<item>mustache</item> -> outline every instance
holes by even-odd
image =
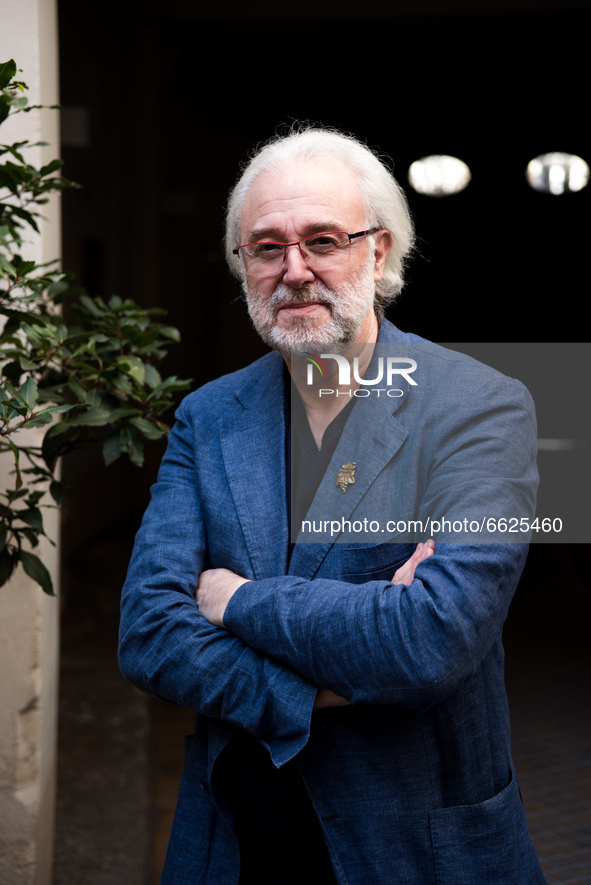
[[[290,303],[304,304],[316,302],[332,305],[336,303],[338,296],[332,291],[321,284],[314,283],[309,286],[299,289],[294,289],[287,285],[283,285],[277,288],[269,301],[269,305],[272,310],[280,308],[283,304]]]

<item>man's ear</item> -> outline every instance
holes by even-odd
[[[374,282],[380,280],[383,274],[384,264],[387,256],[393,245],[393,241],[392,236],[388,230],[380,230],[373,234],[374,239],[376,243],[374,275]]]

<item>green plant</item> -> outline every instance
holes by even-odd
[[[35,146],[26,141],[0,145],[0,317],[4,320],[0,336],[0,453],[10,453],[14,462],[14,486],[0,493],[0,586],[7,582],[18,562],[46,593],[54,593],[49,572],[39,557],[24,545],[35,548],[44,533],[42,507],[60,505],[66,489],[55,473],[60,457],[77,447],[101,444],[106,465],[125,453],[136,466],[143,464],[144,440],[160,439],[170,430],[161,418],[172,405],[175,392],[187,388],[190,382],[173,377],[162,379],[155,364],[165,356],[167,345],[180,339],[178,330],[155,319],[166,311],[142,308],[132,301],[113,295],[107,302],[71,285],[72,275],[58,269],[57,261],[42,265],[21,256],[28,235],[39,233],[40,211],[50,194],[75,185],[58,175],[62,160],[54,160],[38,169],[25,160],[26,149]],[[27,85],[16,78],[17,66],[13,60],[0,65],[0,126],[10,114],[33,110],[24,94]],[[26,431],[45,426],[41,442]]]

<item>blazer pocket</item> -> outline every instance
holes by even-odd
[[[414,548],[413,544],[401,543],[387,543],[376,545],[357,545],[340,548],[343,564],[343,571],[344,579],[352,583],[363,583],[373,580],[391,580],[396,570],[412,555]]]
[[[437,877],[437,885],[473,885],[478,882],[500,885],[544,885],[544,879],[530,840],[516,777],[511,771],[511,779],[507,787],[490,799],[474,805],[458,806],[435,810],[430,813],[430,825]]]

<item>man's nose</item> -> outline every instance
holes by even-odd
[[[293,244],[286,249],[286,252],[282,277],[282,282],[296,289],[300,288],[307,283],[314,281],[315,277],[314,273],[306,262],[298,244]]]

